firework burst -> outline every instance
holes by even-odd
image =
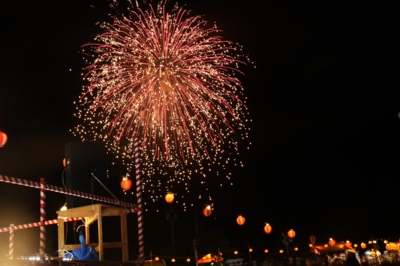
[[[243,87],[239,79],[243,74],[240,68],[249,64],[248,57],[243,54],[241,45],[222,39],[222,33],[215,25],[207,28],[208,22],[200,16],[191,16],[187,10],[179,7],[168,13],[164,4],[155,8],[150,4],[146,9],[140,8],[130,9],[127,15],[113,18],[111,23],[105,22],[101,24],[102,33],[96,36],[94,41],[83,46],[84,55],[89,55],[83,75],[86,83],[78,102],[75,115],[80,121],[73,131],[77,135],[84,141],[102,140],[106,145],[109,152],[130,172],[134,171],[134,138],[138,137],[141,143],[142,159],[143,190],[147,197],[145,204],[161,200],[168,190],[176,192],[178,201],[185,207],[188,201],[188,194],[195,194],[204,201],[213,202],[210,186],[232,184],[231,166],[242,167],[239,155],[243,143],[246,149],[251,144],[248,140],[249,122]]]

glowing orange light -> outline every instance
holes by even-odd
[[[268,223],[266,223],[264,227],[264,230],[266,234],[267,234],[271,233],[272,229],[271,225]]]
[[[345,243],[345,247],[349,249],[350,248],[352,247],[352,243],[351,242],[347,240]]]
[[[294,238],[295,236],[295,231],[292,229],[290,229],[287,234],[289,236],[287,237]]]
[[[366,243],[362,242],[360,245],[362,249],[365,249],[366,247]]]
[[[4,132],[0,131],[0,148],[4,146],[7,142],[8,138],[6,134]]]
[[[203,215],[206,217],[210,216],[212,212],[211,207],[209,204],[208,206],[206,206],[203,210]]]
[[[236,220],[237,222],[237,224],[242,225],[245,223],[245,218],[243,216],[239,215]]]
[[[121,188],[125,191],[126,191],[130,190],[132,186],[132,181],[127,177],[129,176],[124,176],[122,179],[121,184],[120,182]]]
[[[280,251],[279,249],[279,253],[281,253],[281,254],[285,252],[281,249]]]
[[[165,201],[168,203],[172,203],[174,200],[174,194],[172,192],[168,192],[165,196]]]
[[[336,245],[336,241],[332,238],[330,238],[329,243],[330,246],[335,246]]]

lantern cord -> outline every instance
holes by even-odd
[[[91,175],[108,193],[119,203],[119,199],[103,184],[93,173],[92,171]],[[123,207],[127,210],[128,210],[126,206]]]

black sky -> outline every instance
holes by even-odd
[[[398,116],[400,99],[399,86],[399,47],[400,7],[396,1],[335,2],[331,1],[263,1],[259,3],[240,1],[207,0],[185,3],[196,14],[204,14],[209,21],[215,21],[224,32],[224,38],[241,43],[258,68],[248,70],[242,79],[247,93],[250,112],[253,119],[251,140],[254,145],[245,158],[245,168],[237,172],[238,182],[232,194],[218,191],[220,206],[216,205],[215,214],[218,220],[233,224],[222,226],[235,243],[242,241],[235,234],[235,219],[238,214],[245,215],[248,233],[250,240],[262,244],[267,240],[262,231],[263,223],[270,222],[276,234],[293,227],[306,242],[311,233],[323,241],[331,237],[341,240],[351,239],[355,241],[368,240],[371,236],[394,239],[398,238],[398,175],[400,123]],[[49,184],[60,185],[65,144],[73,139],[68,130],[73,127],[73,102],[79,95],[82,84],[80,72],[83,62],[79,47],[92,39],[100,29],[94,24],[108,17],[100,12],[104,7],[86,0],[57,2],[33,1],[24,4],[8,1],[0,12],[1,55],[0,64],[0,129],[9,135],[9,143],[0,150],[0,175],[37,181],[44,177]],[[12,185],[1,183],[0,188],[0,212],[13,211],[10,215],[0,217],[0,227],[21,223],[37,222],[39,211],[28,216],[20,215],[38,207],[39,194],[37,190],[24,188],[16,193]],[[64,199],[49,195],[55,206],[62,205]],[[49,209],[49,219],[54,218],[55,209]],[[8,246],[0,246],[5,254]]]

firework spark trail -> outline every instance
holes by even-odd
[[[123,161],[128,170],[132,171],[134,154],[133,142],[134,136],[139,136],[144,156],[142,168],[144,175],[148,177],[144,184],[151,193],[164,193],[170,186],[184,185],[189,192],[188,183],[195,174],[205,178],[211,171],[212,165],[225,169],[224,164],[237,163],[239,141],[248,141],[248,113],[243,96],[243,88],[238,76],[245,74],[238,67],[249,62],[247,57],[241,54],[241,47],[222,38],[220,30],[215,26],[207,28],[207,22],[199,16],[189,16],[187,10],[180,8],[173,12],[168,13],[164,4],[157,13],[150,4],[147,10],[139,8],[130,11],[128,16],[114,17],[112,23],[103,22],[101,26],[104,32],[96,37],[94,41],[83,46],[84,52],[91,56],[85,69],[84,79],[88,82],[81,95],[75,115],[81,122],[73,131],[84,140],[101,140],[105,142],[110,152]],[[225,173],[226,179],[230,179],[231,173]],[[205,184],[204,178],[200,184]]]

